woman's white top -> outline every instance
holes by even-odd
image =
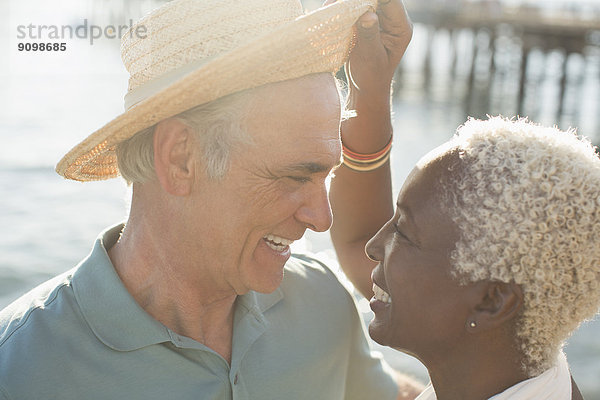
[[[572,392],[571,381],[571,377],[567,361],[563,352],[561,350],[555,365],[540,375],[521,382],[492,397],[488,399],[490,400],[571,400]],[[438,400],[431,382],[420,395],[414,400]]]

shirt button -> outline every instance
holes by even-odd
[[[237,372],[234,378],[234,385],[237,385],[238,381],[238,375]]]

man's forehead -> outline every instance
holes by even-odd
[[[340,104],[340,95],[335,82],[335,78],[330,74],[324,73],[305,76],[295,79],[278,82],[269,84],[253,89],[254,104],[255,108],[268,107],[275,105],[297,107],[301,106],[305,103],[326,103],[339,108]],[[317,111],[316,107],[313,111]]]
[[[329,141],[338,140],[340,119],[340,99],[332,76],[315,75],[310,83],[305,82],[306,78],[301,79],[305,84],[296,85],[288,81],[273,85],[269,90],[258,90],[245,119],[245,125],[249,133],[259,142],[264,139],[273,145],[294,146],[310,146],[312,141]]]
[[[329,171],[339,163],[341,148],[339,136],[340,108],[339,97],[332,74],[320,74],[270,85],[269,90],[259,89],[256,93],[258,98],[251,106],[245,125],[254,145],[253,158],[266,169],[281,175],[290,174],[307,175]]]

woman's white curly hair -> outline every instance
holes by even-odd
[[[445,194],[444,202],[462,235],[451,255],[455,276],[466,281],[495,280],[520,284],[524,293],[524,304],[516,328],[517,343],[524,357],[523,369],[531,377],[551,367],[565,339],[586,319],[594,316],[600,305],[600,160],[589,141],[577,137],[573,131],[566,132],[533,124],[523,119],[515,120],[493,117],[486,121],[471,119],[458,129],[453,141],[459,153],[459,161],[441,181]]]

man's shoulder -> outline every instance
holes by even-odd
[[[296,294],[302,298],[302,302],[315,301],[320,304],[321,299],[325,296],[333,302],[329,303],[332,308],[335,304],[348,306],[353,303],[352,296],[349,291],[340,281],[330,266],[313,255],[301,254],[294,254],[286,264],[284,278],[281,287],[286,297]]]
[[[45,319],[45,314],[54,314],[56,306],[63,299],[65,290],[70,290],[71,279],[73,275],[74,268],[45,282],[28,292],[0,311],[0,355],[10,345],[10,341],[13,340],[25,330],[29,330],[38,331],[31,325],[36,325],[40,319]]]
[[[285,266],[285,271],[287,275],[293,275],[305,281],[312,281],[317,280],[327,284],[342,288],[343,287],[337,277],[332,268],[325,262],[321,260],[314,255],[294,253]]]
[[[0,385],[0,390],[6,391],[14,398],[39,398],[31,396],[50,375],[65,376],[68,370],[64,361],[70,357],[70,351],[81,343],[82,329],[73,329],[81,325],[82,317],[73,292],[71,282],[73,269],[43,283],[18,299],[0,312]],[[50,395],[49,398],[58,398]]]

